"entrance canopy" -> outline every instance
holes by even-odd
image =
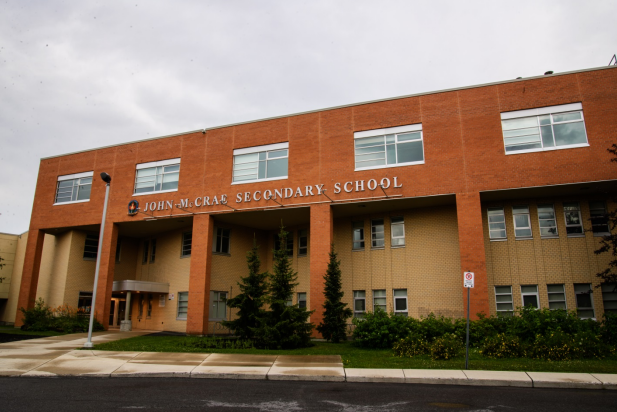
[[[139,292],[154,293],[169,294],[169,283],[151,282],[147,281],[129,280],[123,280],[119,281],[113,281],[113,292]]]

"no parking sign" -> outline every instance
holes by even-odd
[[[464,272],[464,288],[474,288],[474,273],[472,272]]]

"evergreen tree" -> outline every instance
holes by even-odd
[[[236,335],[243,339],[252,339],[254,336],[253,330],[257,325],[257,318],[263,315],[264,311],[262,308],[265,302],[268,286],[266,281],[268,276],[268,272],[260,273],[260,260],[258,254],[258,248],[254,240],[252,251],[247,252],[247,262],[249,273],[247,277],[241,277],[241,282],[238,283],[241,293],[233,298],[227,300],[227,307],[239,309],[235,320],[229,321],[224,321],[223,325],[234,331]]]
[[[257,346],[269,349],[290,349],[310,346],[310,336],[314,325],[307,320],[312,312],[294,305],[288,306],[288,302],[292,299],[297,277],[297,273],[293,271],[286,247],[288,234],[281,225],[278,239],[280,247],[274,253],[273,273],[270,275],[269,294],[267,301],[269,305],[269,310],[265,312],[263,316],[258,319],[258,326],[254,329]]]
[[[342,288],[342,276],[340,268],[340,262],[337,257],[337,253],[334,250],[334,244],[332,244],[329,256],[329,261],[327,270],[324,276],[325,284],[324,290],[325,302],[323,306],[325,310],[323,316],[323,321],[317,328],[324,338],[335,343],[346,340],[346,329],[347,319],[351,317],[353,313],[351,309],[346,307],[348,304],[341,302],[344,295]]]
[[[613,292],[617,292],[617,233],[615,229],[617,229],[617,209],[609,212],[603,217],[592,218],[592,222],[597,219],[601,224],[605,222],[609,225],[610,234],[602,237],[600,241],[600,247],[593,252],[597,255],[608,253],[613,257],[608,263],[608,267],[596,274],[597,277],[601,279],[601,283],[598,287],[605,285],[613,285]],[[617,162],[617,144],[613,144],[612,147],[607,149],[613,156],[611,159],[612,162]],[[613,197],[613,202],[617,202],[617,198]]]

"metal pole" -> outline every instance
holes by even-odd
[[[84,348],[93,348],[92,338],[92,334],[95,309],[96,298],[101,256],[103,242],[104,230],[108,201],[109,191],[110,187],[110,183],[106,183],[106,189],[104,205],[103,214],[100,233],[99,238],[99,243],[97,253],[96,265],[92,299],[88,335],[87,341],[88,342],[84,343]]]
[[[468,370],[469,354],[469,328],[470,306],[470,288],[467,288],[467,317],[466,338],[466,354],[465,365],[465,369]]]

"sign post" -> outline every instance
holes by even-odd
[[[467,315],[466,338],[466,348],[465,365],[465,369],[468,370],[469,354],[469,329],[470,307],[470,289],[474,287],[474,273],[468,271],[464,273],[464,286],[467,290]]]

